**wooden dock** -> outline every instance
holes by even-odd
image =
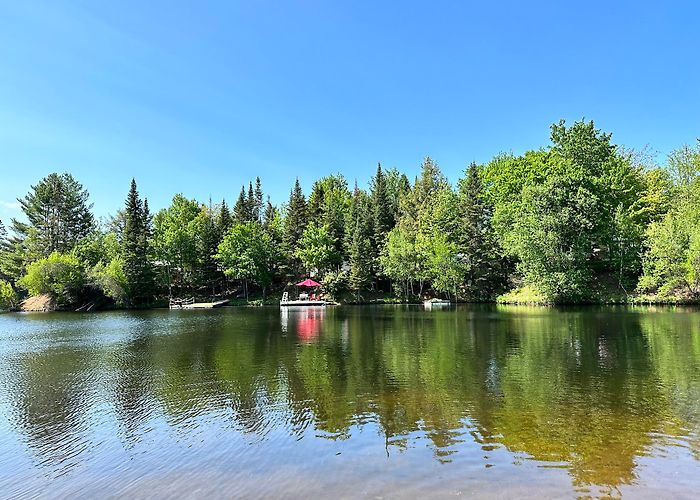
[[[214,302],[208,302],[198,303],[194,301],[194,297],[189,299],[170,299],[169,306],[170,309],[209,309],[218,308],[227,305],[229,302],[229,300],[222,300]]]

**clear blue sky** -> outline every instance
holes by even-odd
[[[660,162],[670,150],[700,137],[700,9],[698,2],[592,1],[581,2],[353,1],[237,2],[0,0],[0,219],[19,214],[13,201],[43,176],[53,171],[73,173],[90,191],[97,215],[111,213],[122,206],[132,175],[155,209],[165,206],[176,191],[195,198],[234,201],[241,184],[258,174],[276,203],[285,200],[296,175],[307,192],[314,178],[337,171],[365,186],[378,161],[415,175],[423,155],[433,156],[453,182],[470,161],[484,162],[500,151],[520,152],[547,144],[549,124],[560,119],[592,118],[620,144],[638,148],[648,144],[658,151]]]

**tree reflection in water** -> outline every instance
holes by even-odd
[[[531,461],[568,470],[575,490],[586,492],[591,485],[613,495],[623,485],[636,483],[638,458],[658,454],[661,448],[681,445],[700,459],[700,314],[684,311],[600,308],[558,310],[515,307],[473,306],[441,311],[401,306],[282,309],[232,309],[201,314],[155,312],[106,315],[90,319],[80,316],[64,318],[59,328],[47,320],[28,320],[20,326],[31,336],[6,340],[1,352],[8,408],[2,409],[43,463],[59,469],[89,452],[91,426],[109,427],[113,417],[120,440],[128,449],[154,430],[175,429],[178,433],[215,432],[223,436],[235,434],[262,440],[290,436],[297,447],[317,438],[352,441],[365,427],[375,429],[390,458],[393,451],[410,454],[422,439],[429,440],[435,460],[448,464],[461,454],[478,451],[484,466],[493,465],[494,453],[506,451],[515,463]]]

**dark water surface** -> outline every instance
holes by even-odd
[[[490,306],[427,311],[416,305],[314,309],[238,308],[204,311],[32,315],[0,314],[0,497],[228,497],[308,498],[469,496],[507,498],[573,497],[690,498],[700,497],[700,311],[686,309],[594,308],[561,310]]]

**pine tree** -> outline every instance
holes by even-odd
[[[502,283],[499,271],[501,263],[497,250],[495,236],[490,226],[491,211],[490,207],[484,200],[482,183],[477,165],[472,162],[468,168],[465,178],[460,181],[459,191],[461,219],[459,249],[466,273],[465,280],[465,289],[469,300],[481,300],[492,299],[492,296]]]
[[[142,202],[138,193],[136,182],[132,179],[130,190],[127,198],[125,212],[125,223],[123,241],[124,272],[126,280],[128,301],[131,306],[137,306],[149,303],[152,297],[154,287],[153,274],[149,258],[149,241],[151,234],[151,218],[147,201]]]
[[[260,223],[262,222],[263,210],[263,195],[260,178],[256,177],[254,196],[253,216],[253,220]]]
[[[285,225],[284,242],[287,248],[288,254],[293,254],[297,247],[298,243],[301,239],[308,222],[307,206],[305,197],[301,188],[298,178],[297,178],[293,189],[291,192],[287,210]]]
[[[231,214],[227,204],[225,200],[222,200],[219,211],[218,222],[218,232],[221,241],[223,237],[230,228],[233,222]]]
[[[238,199],[234,207],[233,214],[233,220],[235,224],[242,224],[246,223],[250,221],[250,214],[248,201],[246,197],[245,187],[242,185]]]
[[[309,196],[308,211],[308,218],[310,223],[323,224],[323,217],[325,197],[325,193],[324,184],[320,181],[316,181],[312,187],[311,195]]]
[[[380,164],[378,164],[377,171],[372,183],[371,197],[372,207],[373,231],[373,238],[374,246],[378,256],[378,251],[383,247],[389,232],[395,225],[394,215],[388,195],[385,177]]]
[[[29,223],[23,223],[13,219],[13,230],[22,241],[33,234],[35,246],[41,250],[43,256],[47,256],[54,251],[65,252],[72,250],[76,243],[95,229],[95,222],[91,211],[92,205],[88,202],[89,194],[85,188],[68,173],[60,174],[53,173],[40,181],[23,199],[18,200]]]
[[[356,293],[356,300],[360,301],[361,291],[369,289],[372,283],[374,263],[372,238],[373,230],[370,201],[365,193],[355,186],[350,216],[349,241],[349,264],[350,268],[349,281],[350,289]]]
[[[246,202],[248,218],[248,221],[251,222],[255,221],[255,203],[256,205],[252,182],[249,182],[248,190],[247,195]]]
[[[266,230],[269,230],[273,222],[277,216],[277,209],[272,204],[268,195],[262,220],[263,226]]]

